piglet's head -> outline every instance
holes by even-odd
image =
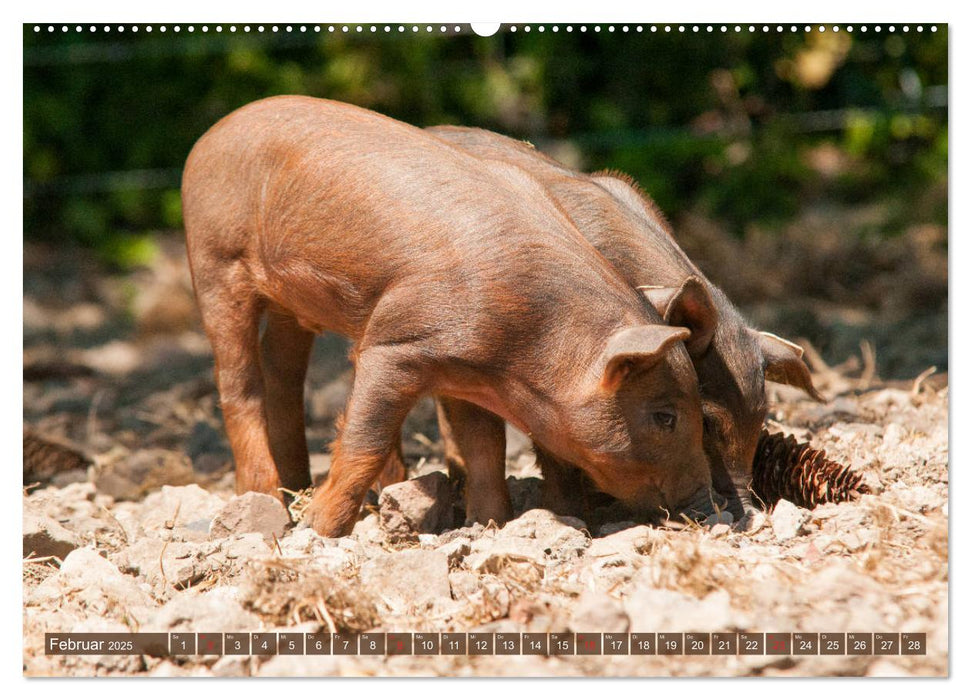
[[[702,357],[708,350],[716,333],[718,321],[718,313],[713,300],[705,284],[697,276],[689,276],[678,286],[642,286],[638,288],[661,316],[669,325],[687,328],[690,334],[685,341],[685,346],[692,359]]]
[[[685,343],[699,380],[704,418],[704,444],[712,469],[712,478],[718,491],[729,498],[729,507],[738,518],[752,507],[748,487],[751,482],[752,464],[758,440],[767,412],[765,379],[799,387],[817,400],[821,399],[813,384],[800,347],[775,335],[751,329],[720,291],[690,275],[678,286],[640,288],[648,301],[669,324],[690,328],[691,336]]]
[[[702,443],[702,415],[696,375],[684,345],[692,338],[692,331],[684,327],[657,324],[628,327],[615,332],[608,340],[593,374],[578,424],[584,432],[585,452],[577,462],[602,490],[622,500],[635,509],[656,514],[674,511],[709,489],[711,478]]]

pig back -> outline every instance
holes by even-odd
[[[463,325],[485,320],[495,326],[508,326],[503,317],[517,316],[531,323],[555,323],[566,308],[583,316],[583,296],[600,301],[589,315],[598,326],[613,296],[614,320],[639,305],[634,294],[579,233],[538,182],[517,167],[503,163],[485,163],[413,127],[369,111],[335,102],[299,97],[279,97],[253,103],[227,116],[200,140],[189,159],[184,180],[186,219],[221,217],[206,228],[218,231],[220,245],[247,259],[255,281],[265,296],[294,311],[309,324],[357,337],[388,291],[423,303],[408,308],[411,317],[435,309],[450,312],[439,318],[412,321],[425,326],[446,326],[445,316],[463,319]]]
[[[577,172],[534,148],[531,144],[483,129],[436,125],[425,130],[442,140],[468,150],[479,157],[512,163],[532,174],[545,186],[582,234],[633,286],[648,285],[678,285],[689,275],[703,276],[675,241],[662,214],[630,178],[620,173],[606,171],[590,175]]]

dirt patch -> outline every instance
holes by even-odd
[[[404,498],[373,499],[349,537],[327,540],[304,528],[264,526],[260,509],[251,508],[254,532],[225,532],[211,525],[234,510],[233,475],[211,375],[211,357],[190,306],[181,305],[160,324],[150,322],[152,304],[132,301],[185,295],[189,288],[179,245],[166,243],[159,269],[134,275],[111,275],[91,265],[59,265],[34,249],[25,254],[25,427],[38,454],[73,454],[68,470],[38,461],[24,492],[25,517],[31,516],[31,551],[24,551],[24,672],[28,675],[608,675],[944,675],[948,661],[948,391],[946,374],[915,369],[907,378],[880,379],[881,344],[834,358],[833,346],[808,356],[827,404],[817,404],[784,387],[771,387],[768,429],[792,435],[861,474],[869,492],[856,500],[806,509],[782,503],[754,533],[737,532],[724,525],[667,529],[620,521],[589,522],[559,517],[535,507],[540,477],[525,437],[510,432],[507,465],[517,518],[499,529],[438,524],[406,536],[382,508],[403,508]],[[44,632],[95,631],[457,631],[584,632],[595,631],[925,632],[927,656],[768,656],[260,657],[65,657],[43,655]],[[346,344],[324,338],[315,351],[307,398],[312,469],[318,479],[327,473],[334,419],[346,393]],[[406,456],[415,477],[443,470],[431,406],[422,405],[405,424]]]
[[[115,501],[94,493],[91,484],[39,487],[25,496],[25,506],[41,511],[80,538],[79,546],[64,558],[66,567],[83,552],[104,559],[105,576],[77,589],[58,569],[59,559],[24,559],[25,669],[31,675],[221,674],[224,670],[216,657],[185,657],[172,662],[145,657],[138,665],[104,666],[105,658],[42,656],[43,631],[89,631],[94,623],[111,630],[206,630],[238,609],[248,631],[728,631],[927,632],[929,652],[926,657],[792,657],[785,665],[772,657],[541,657],[397,658],[389,665],[367,657],[333,657],[325,669],[308,656],[281,661],[258,657],[235,669],[244,674],[306,673],[375,674],[414,673],[668,675],[945,674],[947,666],[947,389],[910,391],[877,387],[821,406],[802,400],[779,400],[771,420],[863,473],[873,492],[855,501],[794,510],[799,527],[786,529],[780,506],[756,533],[738,533],[722,525],[669,530],[621,523],[592,538],[582,522],[532,508],[501,529],[477,526],[419,534],[409,543],[382,528],[379,513],[365,513],[350,537],[326,540],[307,529],[295,528],[267,544],[259,533],[212,540],[204,526],[234,496],[227,487],[212,488],[212,504],[197,495],[198,486],[166,487],[165,504],[182,503],[183,524],[151,519],[160,502]],[[137,565],[144,543],[160,543],[143,568]],[[187,611],[175,622],[166,611],[182,601]]]

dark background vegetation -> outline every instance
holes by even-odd
[[[791,30],[693,31],[607,30],[507,30],[487,39],[463,32],[385,31],[344,31],[257,30],[188,31],[102,31],[47,31],[24,27],[24,237],[31,245],[58,252],[89,249],[110,272],[150,266],[181,226],[178,186],[182,164],[195,140],[220,117],[248,102],[274,94],[301,93],[355,103],[420,126],[447,123],[481,126],[522,138],[581,169],[618,168],[635,177],[672,220],[682,245],[752,318],[768,328],[808,338],[830,362],[840,362],[869,342],[885,375],[912,376],[931,363],[946,371],[947,149],[947,30],[901,31]]]

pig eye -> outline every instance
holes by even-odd
[[[660,427],[665,430],[672,431],[676,425],[677,419],[675,414],[667,412],[656,412],[652,414],[653,421]]]

